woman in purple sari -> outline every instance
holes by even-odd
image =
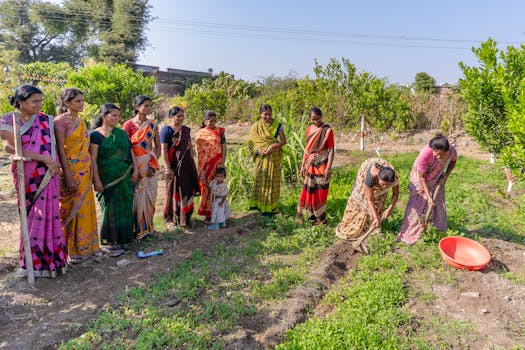
[[[42,91],[35,87],[30,85],[22,85],[16,91],[14,96],[9,99],[11,104],[16,110],[5,115],[0,119],[0,136],[8,153],[14,154],[14,137],[20,137],[23,150],[23,156],[31,159],[24,161],[24,173],[28,230],[35,277],[55,277],[57,271],[64,272],[67,262],[67,249],[65,237],[62,231],[59,208],[60,190],[58,173],[59,167],[54,136],[53,119],[40,111],[42,104]],[[20,248],[19,275],[26,275],[25,256],[22,238]],[[14,135],[13,128],[13,112],[19,117],[20,135]],[[13,164],[12,171],[14,178],[15,186],[18,192],[17,166]]]
[[[414,244],[420,237],[424,229],[420,219],[424,214],[429,206],[434,206],[430,221],[441,231],[446,231],[447,227],[447,216],[445,202],[445,184],[448,177],[455,166],[457,155],[456,149],[452,146],[450,146],[448,141],[443,135],[439,135],[430,140],[429,144],[422,150],[414,163],[410,176],[409,193],[409,197],[403,222],[397,239],[409,245]],[[438,193],[434,193],[439,184]]]

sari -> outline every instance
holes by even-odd
[[[92,181],[91,158],[89,151],[90,138],[84,119],[77,119],[75,124],[71,123],[68,114],[63,114],[55,118],[55,128],[65,131],[64,147],[69,168],[75,181],[78,185],[77,191],[71,192],[66,191],[64,174],[61,175],[60,213],[62,224],[62,229],[66,237],[68,252],[70,259],[86,259],[100,254],[94,193],[92,189]]]
[[[191,151],[191,143],[190,128],[186,126],[182,125],[178,131],[174,131],[169,125],[165,125],[161,133],[162,137],[161,142],[168,145],[168,162],[171,170],[166,174],[166,200],[164,210],[164,217],[166,222],[173,222],[174,218],[179,220],[179,226],[185,227],[190,225],[190,219],[194,209],[194,196],[199,194],[199,186],[197,172]]]
[[[18,184],[18,171],[24,172],[28,232],[35,277],[54,277],[57,270],[65,271],[68,257],[65,237],[61,227],[59,205],[60,187],[58,174],[53,175],[44,163],[36,161],[23,161],[23,169],[18,169],[14,162],[11,168],[17,193],[20,199]],[[58,162],[52,117],[42,113],[35,114],[25,123],[20,122],[20,129],[22,148],[54,159]],[[13,113],[9,113],[0,119],[0,130],[13,131]],[[20,246],[20,257],[19,264],[20,268],[25,270],[25,252],[21,233]]]
[[[350,240],[356,240],[368,230],[373,220],[373,215],[367,203],[365,180],[371,169],[376,163],[382,166],[394,169],[388,161],[380,158],[371,158],[362,163],[357,173],[355,181],[344,212],[343,217],[340,223],[336,228],[336,235],[340,238]],[[383,214],[386,201],[390,188],[382,188],[378,181],[372,186],[373,198],[373,205],[379,217]],[[393,185],[394,187],[398,182],[397,178]]]
[[[211,192],[200,178],[200,174],[204,173],[206,183],[210,184],[214,178],[216,169],[221,163],[223,159],[222,148],[224,137],[224,128],[216,127],[214,130],[207,127],[203,127],[196,132],[195,142],[195,146],[198,159],[198,164],[197,169],[199,177],[199,181],[201,194],[201,198],[198,210],[198,214],[210,219],[212,214],[211,205],[212,207],[212,197]]]
[[[455,162],[457,158],[457,153],[454,147],[450,146],[447,158],[440,160],[434,157],[432,149],[427,145],[420,153],[414,163],[410,174],[409,195],[404,217],[397,239],[409,245],[414,244],[421,236],[425,227],[421,223],[420,217],[426,212],[428,206],[427,197],[422,188],[419,176],[419,172],[425,172],[425,180],[429,190],[430,194],[434,196],[434,201],[435,205],[432,211],[430,221],[435,225],[437,229],[443,232],[447,230],[447,218],[445,198],[445,190],[444,186],[440,186],[439,191],[435,193],[436,188],[441,179],[446,173],[451,162]]]
[[[306,144],[304,156],[304,162],[306,171],[306,175],[303,182],[303,187],[299,199],[297,211],[297,216],[302,216],[304,212],[317,222],[324,222],[326,219],[326,205],[329,187],[329,180],[325,179],[324,173],[327,167],[330,150],[334,148],[334,138],[332,129],[326,124],[320,127],[311,125],[306,128]]]
[[[255,176],[253,190],[249,202],[250,210],[254,209],[266,214],[271,214],[277,212],[278,208],[280,192],[281,172],[282,149],[277,150],[268,155],[264,155],[257,153],[260,148],[266,149],[271,145],[278,142],[279,131],[283,128],[275,118],[270,125],[261,119],[252,125],[249,136],[249,143],[255,165]]]
[[[115,127],[111,131],[107,137],[95,130],[91,132],[91,143],[99,144],[97,161],[99,176],[104,187],[104,191],[96,195],[100,205],[102,213],[101,228],[100,227],[102,243],[117,244],[126,244],[132,242],[133,238],[133,193],[130,175],[133,168],[133,164],[131,156],[131,144],[127,135],[122,129]]]
[[[133,184],[134,190],[134,234],[136,239],[141,239],[154,232],[153,222],[157,193],[157,173],[159,166],[157,158],[153,151],[152,143],[154,139],[155,135],[158,131],[157,122],[153,120],[147,120],[139,127],[130,119],[122,126],[129,136],[132,144],[132,150],[135,156],[139,173],[139,177],[137,183]]]

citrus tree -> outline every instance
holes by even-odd
[[[517,47],[508,46],[505,51],[498,49],[497,44],[494,40],[489,39],[478,48],[473,48],[474,53],[478,59],[478,66],[470,67],[462,62],[459,64],[464,76],[460,81],[461,93],[468,105],[468,111],[464,119],[465,129],[484,149],[492,153],[501,154],[503,161],[520,177],[525,177],[525,67],[525,46]]]

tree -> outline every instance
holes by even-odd
[[[414,89],[417,94],[430,94],[434,92],[436,83],[434,78],[428,74],[424,72],[420,72],[416,74],[414,82]]]
[[[48,62],[67,62],[73,66],[78,66],[87,56],[103,62],[133,64],[141,51],[147,46],[147,39],[145,35],[145,29],[151,18],[149,10],[148,0],[65,0],[61,6],[44,1],[32,0],[5,0],[0,3],[0,48],[6,50],[18,50],[20,63],[26,63],[39,61]]]
[[[4,50],[18,50],[20,63],[27,63],[40,61],[51,62],[66,62],[72,65],[79,65],[85,53],[85,40],[87,33],[85,27],[77,23],[78,16],[72,15],[63,8],[52,3],[30,0],[7,0],[0,3],[0,47]]]
[[[100,33],[101,44],[97,52],[97,58],[100,60],[110,64],[117,63],[133,64],[135,63],[139,53],[145,49],[147,45],[147,39],[145,35],[145,28],[151,19],[149,9],[148,0],[116,0],[107,2],[113,6],[108,6],[108,10],[111,15],[109,19],[110,25]],[[105,25],[105,22],[100,23]]]
[[[140,71],[135,71],[131,68],[123,64],[109,65],[99,63],[73,71],[68,74],[68,84],[82,90],[86,101],[97,108],[106,103],[116,103],[121,109],[121,117],[124,121],[134,116],[133,111],[134,105],[133,100],[135,96],[140,95],[153,96],[155,77],[144,77]]]
[[[511,143],[512,136],[507,127],[507,114],[505,110],[505,102],[503,92],[505,85],[503,78],[503,68],[498,61],[499,50],[497,48],[497,43],[490,39],[477,48],[472,48],[479,61],[479,67],[468,67],[461,61],[459,65],[465,77],[459,80],[462,95],[469,107],[467,114],[464,118],[465,129],[480,145],[484,149],[495,154],[500,154],[503,149]]]
[[[525,46],[517,48],[509,46],[503,51],[497,48],[497,43],[490,38],[478,48],[473,48],[473,52],[477,57],[480,64],[476,67],[469,67],[461,61],[459,65],[465,77],[460,80],[461,93],[468,105],[469,109],[464,121],[466,131],[485,149],[492,153],[500,154],[505,164],[513,169],[515,174],[525,179],[525,117]]]

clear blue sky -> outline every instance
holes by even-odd
[[[461,76],[458,61],[473,65],[477,63],[471,49],[492,36],[502,47],[511,44],[516,46],[525,41],[525,0],[442,0],[438,1],[412,0],[323,1],[295,0],[150,0],[152,15],[157,18],[149,25],[147,35],[151,46],[140,56],[138,63],[157,66],[164,70],[168,67],[173,68],[203,71],[213,67],[214,72],[225,71],[245,80],[253,81],[272,74],[283,76],[294,70],[299,78],[312,73],[315,58],[323,65],[331,58],[347,57],[361,71],[367,71],[392,83],[412,83],[417,72],[427,72],[439,82],[456,83]]]

